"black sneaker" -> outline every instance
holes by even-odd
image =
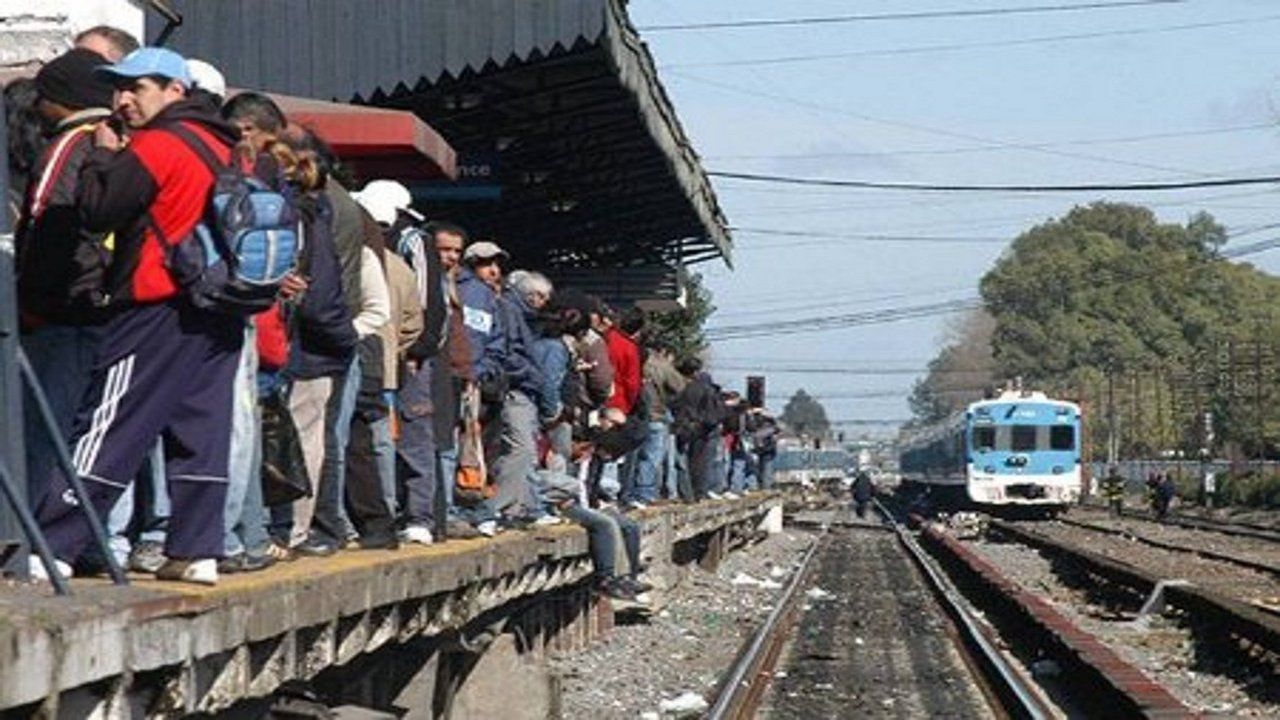
[[[315,557],[324,557],[334,555],[338,550],[337,545],[330,541],[313,538],[307,540],[294,548],[295,553],[300,556]]]
[[[230,574],[261,571],[272,566],[277,562],[275,558],[269,555],[261,554],[242,553],[220,560],[217,565],[219,573]]]
[[[480,536],[481,534],[474,526],[460,519],[449,519],[446,525],[446,537],[450,539],[472,539]]]
[[[650,584],[633,577],[625,577],[620,579],[620,582],[625,584],[635,595],[639,595],[651,591],[654,587]]]
[[[382,534],[377,533],[375,534],[361,535],[358,541],[360,549],[369,550],[395,550],[399,549],[400,545],[398,537],[393,533]]]
[[[619,600],[634,601],[636,598],[636,594],[621,578],[610,578],[600,582],[597,588],[600,593],[608,597]]]
[[[129,555],[128,564],[128,569],[138,572],[153,573],[157,572],[167,561],[162,544],[154,541],[143,541],[136,544]]]

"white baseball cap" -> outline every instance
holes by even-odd
[[[398,211],[406,211],[416,216],[411,209],[412,196],[409,190],[398,181],[386,179],[372,180],[361,190],[351,195],[378,223],[390,226],[395,223]]]
[[[187,59],[186,63],[192,86],[206,91],[222,98],[226,98],[226,82],[222,73],[214,65],[199,59]]]

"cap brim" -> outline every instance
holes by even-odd
[[[150,69],[126,66],[122,63],[114,64],[99,65],[92,71],[95,75],[114,85],[122,79],[133,79],[152,76],[166,77],[180,83],[185,87],[190,88],[191,84],[190,79],[178,77],[170,77]]]

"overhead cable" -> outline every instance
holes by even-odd
[[[1038,36],[1016,39],[923,45],[875,50],[865,50],[715,61],[665,64],[658,69],[665,70],[680,68],[737,67],[780,65],[864,57],[908,55],[990,48],[1022,46],[1172,32],[1261,23],[1280,20],[1280,15],[1264,15],[1254,17],[1154,27],[1095,31]]]
[[[963,10],[946,10],[850,15],[785,18],[772,18],[673,24],[644,26],[639,28],[642,32],[660,32],[741,28],[752,28],[841,24],[861,22],[987,17],[991,16],[1114,9],[1142,6],[1182,4],[1185,0],[1118,0],[1107,2],[1093,2],[1019,7],[987,8]]]
[[[804,177],[767,174],[714,171],[707,171],[708,176],[753,182],[764,182],[777,184],[868,189],[949,192],[1027,192],[1031,193],[1068,192],[1149,192],[1280,183],[1280,176],[1241,177],[1237,178],[1214,178],[1173,182],[1157,181],[1130,183],[1040,184],[959,184],[887,182]]]
[[[730,160],[781,160],[826,159],[842,157],[867,157],[941,155],[953,155],[1001,151],[1012,148],[986,145],[949,148],[925,149],[901,149],[858,151],[837,150],[816,152],[768,154],[732,154],[703,156],[703,160],[711,162]],[[1058,141],[1019,144],[1016,149],[1048,149],[1059,147],[1140,143],[1146,141],[1272,130],[1278,126],[1273,122],[1263,122],[1201,129],[1086,139],[1073,139]]]

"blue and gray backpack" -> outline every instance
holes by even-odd
[[[222,163],[197,134],[177,122],[170,129],[199,155],[215,178],[204,218],[187,238],[167,249],[166,265],[196,307],[225,314],[249,316],[269,309],[275,301],[282,281],[295,267],[304,239],[301,217],[290,193],[278,191],[240,169],[235,162]]]

